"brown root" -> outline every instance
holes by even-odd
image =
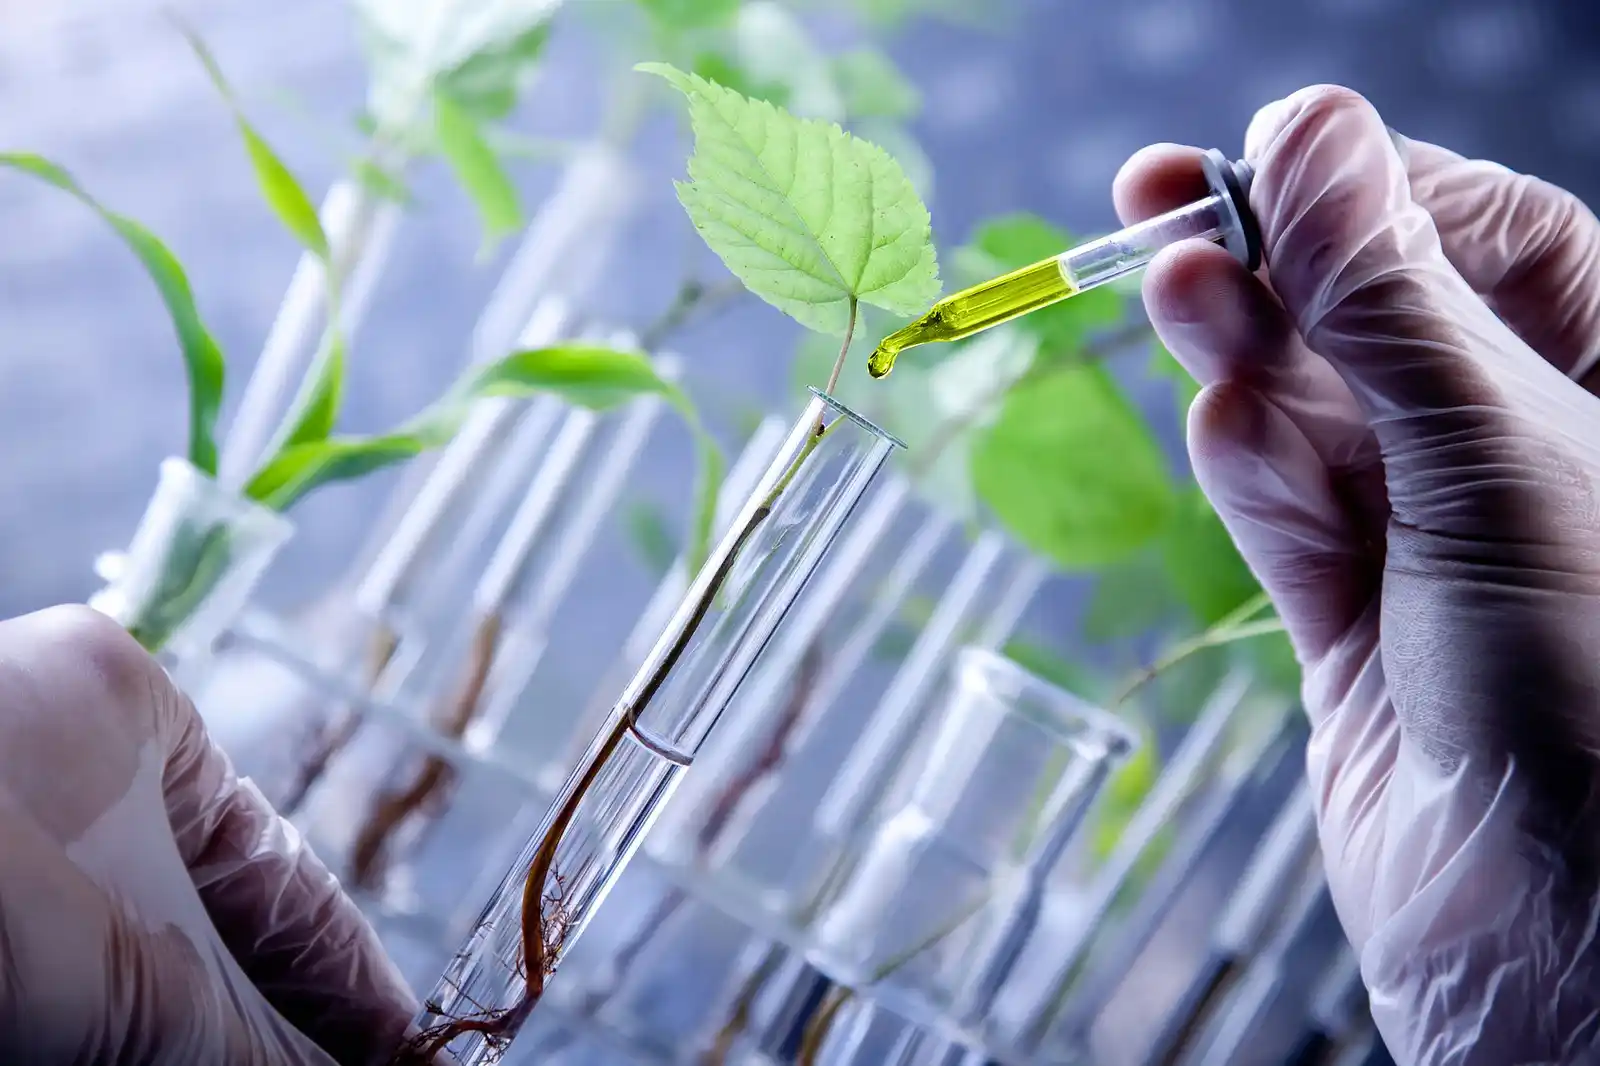
[[[455,770],[444,756],[428,755],[405,787],[381,792],[374,801],[367,818],[356,837],[350,858],[351,884],[367,892],[378,890],[387,866],[389,840],[413,816],[428,816],[443,811],[457,778]],[[497,611],[485,614],[475,630],[465,677],[441,712],[434,714],[435,729],[445,738],[459,740],[476,717],[501,634],[501,619]]]

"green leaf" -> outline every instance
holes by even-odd
[[[434,101],[437,140],[441,152],[477,210],[484,233],[483,253],[487,254],[504,237],[522,226],[522,212],[516,190],[471,115],[445,96],[436,94]]]
[[[484,366],[470,369],[442,398],[394,432],[371,437],[334,437],[283,447],[256,473],[245,489],[246,496],[281,511],[311,491],[330,482],[358,478],[447,443],[464,420],[473,402],[486,397],[522,398],[540,393],[556,394],[571,404],[606,411],[642,394],[661,394],[681,410],[693,410],[677,387],[659,377],[647,359],[638,353],[582,344],[519,351]],[[695,422],[697,439],[703,435]]]
[[[327,263],[331,254],[329,241],[320,221],[316,207],[288,167],[249,121],[214,57],[200,37],[191,30],[180,25],[180,29],[203,66],[214,87],[229,107],[243,141],[262,196],[279,220],[302,245]]]
[[[996,218],[980,226],[971,245],[957,254],[972,283],[1028,266],[1061,253],[1075,243],[1070,235],[1033,214],[1021,213]],[[1075,354],[1095,332],[1120,323],[1126,318],[1127,298],[1108,287],[1100,287],[1018,319],[1020,325],[1036,334],[1048,355]]]
[[[866,118],[851,122],[852,131],[859,137],[880,146],[899,164],[914,188],[925,204],[933,201],[937,187],[934,167],[922,146],[904,126],[887,119]]]
[[[1204,628],[1222,619],[1261,592],[1260,586],[1239,553],[1221,520],[1198,486],[1192,485],[1179,496],[1172,524],[1160,540],[1160,555],[1167,578],[1196,623]]]
[[[577,343],[518,351],[468,373],[450,394],[458,399],[492,396],[524,396],[536,393],[552,393],[572,404],[598,411],[610,410],[644,394],[658,394],[675,400],[681,395],[677,387],[659,376],[649,359],[640,353],[589,344]]]
[[[656,576],[665,575],[678,557],[679,548],[664,516],[658,507],[646,501],[640,500],[632,503],[626,511],[625,526],[631,545],[649,570]]]
[[[1098,575],[1082,624],[1084,639],[1102,644],[1134,638],[1150,632],[1171,618],[1178,605],[1160,554],[1142,550],[1134,556],[1105,568]]]
[[[873,383],[874,395],[883,395],[884,422],[906,442],[905,468],[913,475],[918,495],[961,523],[971,524],[979,518],[978,496],[973,483],[971,456],[974,443],[1001,408],[999,399],[1032,364],[1037,344],[1030,334],[1003,326],[965,342],[944,346],[950,351],[938,364],[908,366],[888,380]]]
[[[900,167],[883,150],[843,132],[836,124],[795,118],[765,102],[752,100],[664,64],[642,64],[639,69],[665,78],[687,96],[697,144],[689,165],[690,182],[678,184],[679,196],[701,236],[750,290],[810,328],[842,335],[852,299],[898,314],[920,314],[940,293],[929,215]]]
[[[514,110],[518,97],[534,72],[548,42],[552,24],[543,20],[501,40],[493,40],[452,67],[440,72],[434,83],[436,92],[447,97],[477,122],[486,122],[503,119]]]
[[[1173,513],[1176,497],[1160,449],[1138,413],[1102,366],[1074,365],[1034,383],[1013,387],[997,420],[978,439],[972,455],[972,469],[977,492],[997,517],[1022,543],[1068,570],[1101,567],[1127,557],[1158,537]]]
[[[871,118],[910,119],[921,109],[921,95],[887,56],[874,48],[855,49],[832,60],[834,78],[842,95],[846,115],[851,119]]]
[[[217,466],[216,423],[224,388],[225,364],[223,353],[199,314],[187,276],[175,255],[155,236],[133,220],[106,208],[89,195],[65,169],[36,154],[0,151],[0,165],[21,171],[75,197],[104,220],[138,259],[161,295],[182,349],[189,385],[189,462],[206,474],[215,475]]]
[[[356,479],[446,444],[459,425],[463,410],[452,421],[439,416],[423,421],[412,431],[402,431],[371,437],[331,437],[282,449],[255,474],[245,488],[245,496],[282,512],[313,490],[331,482]]]
[[[677,32],[702,29],[723,25],[729,22],[739,10],[741,0],[636,0],[653,20],[664,29]]]
[[[307,381],[303,400],[295,404],[293,418],[285,433],[284,446],[292,446],[326,439],[333,433],[341,407],[345,374],[345,350],[343,341],[337,331],[328,330],[323,337],[324,348],[314,362]]]

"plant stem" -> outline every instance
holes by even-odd
[[[1254,621],[1248,620],[1271,604],[1265,593],[1261,593],[1202,632],[1172,645],[1147,666],[1137,671],[1121,685],[1107,702],[1107,710],[1116,711],[1138,692],[1162,674],[1202,650],[1284,631],[1283,622],[1276,617]]]
[[[858,299],[853,295],[849,297],[846,328],[840,350],[823,391],[831,397],[836,387],[849,353],[858,317]]]
[[[546,982],[558,964],[570,924],[564,910],[564,880],[556,865],[556,853],[582,802],[621,743],[628,736],[664,757],[671,757],[639,730],[638,718],[651,705],[700,628],[752,536],[771,515],[773,506],[832,427],[828,426],[809,438],[798,456],[739,531],[732,547],[707,583],[681,632],[631,703],[622,706],[608,732],[551,819],[535,850],[523,879],[520,923],[521,927],[520,967],[525,986],[515,1002],[504,1008],[447,1020],[417,1033],[402,1046],[394,1061],[398,1064],[429,1063],[453,1041],[466,1033],[478,1033],[491,1043],[512,1038],[542,998]],[[553,880],[555,892],[546,891]]]
[[[324,774],[332,759],[341,752],[354,737],[366,716],[359,707],[345,707],[343,715],[332,715],[313,730],[307,753],[301,758],[295,779],[278,806],[280,813],[287,817],[297,812],[311,790]],[[365,675],[365,691],[370,695],[399,646],[399,635],[386,623],[380,622],[374,634]]]
[[[710,313],[732,301],[744,292],[743,284],[736,279],[712,286],[691,277],[682,284],[672,301],[659,317],[644,328],[639,335],[639,346],[646,351],[653,351],[687,324],[693,317]]]

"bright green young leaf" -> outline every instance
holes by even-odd
[[[723,25],[729,22],[738,11],[742,0],[638,0],[639,4],[658,25],[667,30],[677,32],[702,29]]]
[[[246,487],[246,496],[281,511],[321,484],[356,478],[443,445],[455,434],[475,399],[494,396],[518,398],[541,393],[555,394],[571,404],[605,411],[643,394],[663,395],[680,410],[693,413],[679,389],[658,376],[648,360],[638,353],[577,344],[519,351],[490,364],[470,370],[445,396],[394,432],[372,437],[334,437],[285,446],[261,468]],[[720,467],[720,454],[713,460],[702,459],[702,468],[709,473]],[[702,449],[707,446],[697,420],[691,423]]]
[[[687,183],[678,184],[679,196],[701,236],[750,290],[813,330],[843,334],[852,299],[901,315],[920,314],[940,293],[929,215],[900,167],[880,148],[846,134],[835,124],[802,119],[663,64],[644,64],[639,69],[663,77],[688,96],[696,143]]]
[[[979,228],[970,246],[959,253],[962,264],[972,276],[966,280],[971,284],[1053,257],[1075,244],[1071,236],[1035,215],[1020,213],[991,220]],[[1032,313],[1019,320],[1021,326],[1037,334],[1046,352],[1053,355],[1075,355],[1096,331],[1121,323],[1126,317],[1126,297],[1108,287],[1101,287]]]
[[[865,118],[884,118],[904,120],[914,117],[921,108],[921,95],[915,86],[909,82],[888,57],[876,49],[864,48],[847,52],[833,60],[833,74],[843,98],[844,110],[852,121]]]
[[[723,476],[724,458],[714,438],[704,428],[693,405],[681,389],[660,377],[648,359],[639,353],[583,344],[572,344],[517,352],[472,373],[451,394],[456,397],[523,396],[538,392],[555,393],[571,404],[605,411],[644,394],[661,395],[687,423],[694,438],[698,469],[694,497],[690,547],[690,561],[696,568],[709,553],[715,517],[716,500]]]
[[[498,241],[522,226],[522,212],[516,190],[471,115],[445,96],[437,95],[434,99],[437,138],[439,149],[476,208],[484,234],[484,252],[491,250]]]
[[[587,344],[577,343],[519,351],[470,372],[450,393],[456,398],[475,398],[485,396],[523,396],[538,393],[552,393],[575,405],[599,411],[612,409],[646,393],[674,398],[679,390],[660,376],[648,359],[640,353]]]
[[[28,153],[0,152],[0,165],[21,171],[75,197],[104,220],[138,259],[156,287],[166,307],[182,350],[188,380],[190,403],[188,460],[199,470],[213,476],[217,469],[216,423],[224,388],[225,363],[222,351],[201,318],[187,276],[175,255],[154,235],[131,219],[105,208],[82,189],[67,171],[39,155]]]
[[[1109,374],[1097,364],[1074,365],[1034,383],[1013,388],[995,422],[982,434],[973,451],[972,468],[977,492],[998,519],[1024,544],[1067,570],[1098,568],[1128,557],[1159,536],[1171,517],[1177,501],[1163,455],[1151,433]]]
[[[1180,495],[1172,523],[1161,539],[1160,553],[1167,578],[1197,624],[1204,627],[1219,621],[1261,592],[1260,586],[1239,553],[1214,509],[1197,486],[1191,486]]]
[[[919,141],[909,132],[907,127],[889,119],[865,118],[850,122],[851,130],[855,135],[884,149],[899,165],[925,204],[930,204],[934,201],[937,185],[934,167]]]
[[[198,35],[185,27],[180,27],[215,88],[229,107],[246,148],[261,194],[280,221],[303,246],[326,262],[331,254],[328,239],[320,221],[316,207],[292,172],[249,121],[213,55]]]
[[[405,461],[448,442],[466,413],[456,409],[449,418],[444,411],[418,424],[416,428],[372,437],[331,437],[282,449],[256,473],[245,487],[245,495],[265,506],[281,511],[286,510],[311,491],[331,482],[357,479],[388,466]]]
[[[513,111],[519,96],[536,69],[550,36],[551,22],[541,20],[500,40],[493,40],[452,67],[441,71],[434,81],[436,92],[447,97],[479,123],[503,119]]]
[[[303,398],[297,398],[284,438],[284,446],[292,446],[324,440],[333,433],[342,404],[345,375],[345,350],[342,338],[337,331],[331,330],[325,333],[323,340],[324,348],[319,353],[306,380]]]

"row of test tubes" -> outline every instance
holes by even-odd
[[[1229,677],[1169,759],[1162,779],[1109,855],[1088,855],[1084,832],[1102,784],[1136,738],[1121,724],[1024,675],[998,654],[1048,581],[1047,571],[991,533],[967,541],[947,518],[920,505],[902,480],[889,478],[866,500],[649,837],[594,929],[573,951],[524,1044],[533,1061],[680,1061],[685,1047],[722,1048],[746,1061],[927,1061],[1052,1062],[1086,1054],[1095,1020],[1116,1007],[1114,981],[1153,936],[1230,814],[1263,788],[1261,767],[1289,743],[1276,733],[1239,729],[1250,700],[1247,678]],[[351,860],[358,826],[394,782],[440,764],[452,783],[391,840],[386,870],[366,900],[393,941],[417,946],[413,979],[425,985],[544,806],[616,685],[643,655],[687,579],[677,566],[662,578],[590,699],[562,721],[538,707],[543,760],[531,761],[496,742],[538,696],[532,682],[559,609],[604,518],[615,518],[622,483],[656,424],[646,403],[603,420],[534,403],[519,413],[494,465],[520,492],[488,476],[459,521],[488,529],[480,509],[509,511],[456,634],[399,657],[401,682],[332,685],[332,725],[344,733],[349,714],[366,717],[297,814],[322,853]],[[1221,1001],[1281,999],[1285,976],[1267,977],[1258,959],[1285,953],[1324,910],[1318,896],[1261,900],[1258,885],[1316,884],[1304,796],[1293,823],[1264,837],[1263,872],[1241,882],[1231,915],[1285,915],[1271,936],[1239,917],[1219,923],[1216,976],[1175,1004],[1195,1021],[1152,1036],[1151,1062],[1187,1062],[1197,1039],[1227,1041],[1203,1025]],[[481,671],[482,714],[461,730],[406,703],[405,691],[455,693]],[[730,475],[727,499],[739,499],[785,426],[770,418],[752,436]],[[258,617],[238,641],[306,666]],[[475,665],[487,610],[501,609],[497,648],[485,665]],[[457,538],[422,588],[469,568]],[[940,590],[924,620],[908,627],[905,605],[930,585]],[[483,875],[466,879],[436,852],[442,840]],[[1155,850],[1167,851],[1159,877],[1130,892]],[[536,530],[548,546],[540,567],[528,568]],[[899,657],[873,654],[899,636],[911,643]]]
[[[1140,738],[1114,719],[1015,667],[1002,653],[1052,577],[994,532],[970,537],[893,476],[876,484],[786,618],[585,936],[573,948],[508,1061],[972,1064],[1122,1062],[1167,1066],[1258,1061],[1330,1066],[1381,1059],[1317,869],[1308,797],[1289,788],[1302,739],[1294,717],[1263,711],[1246,675],[1229,675],[1167,757],[1158,783],[1109,846],[1094,833],[1107,781]],[[485,401],[450,447],[406,481],[354,574],[307,619],[249,611],[223,652],[188,680],[238,761],[297,822],[371,915],[415,986],[428,987],[479,917],[479,910],[682,599],[691,578],[679,560],[626,604],[593,602],[584,580],[664,431],[661,405],[646,399],[605,416],[544,401]],[[569,300],[554,292],[523,306],[509,296],[490,305],[474,349],[538,345],[582,332]],[[724,530],[782,443],[788,419],[768,418],[749,436],[724,488],[719,524]],[[586,626],[585,639],[619,648],[602,674],[564,677],[563,638]],[[1281,1055],[1261,1032],[1284,1026]],[[666,355],[656,365],[669,378],[680,366]]]

